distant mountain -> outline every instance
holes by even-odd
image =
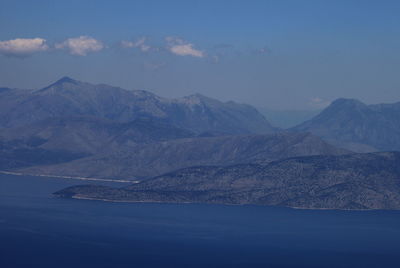
[[[281,133],[277,134],[242,136],[198,137],[157,142],[146,144],[140,144],[121,150],[109,151],[62,164],[36,166],[24,169],[19,169],[18,172],[29,174],[42,174],[87,177],[124,178],[147,178],[178,169],[198,165],[227,165],[262,161],[263,162],[303,155],[333,155],[349,153],[347,151],[338,149],[309,134],[299,133]]]
[[[0,127],[7,128],[26,125],[53,117],[89,116],[107,119],[120,122],[129,122],[142,117],[160,119],[182,128],[198,133],[207,132],[231,134],[267,133],[276,131],[259,112],[251,106],[232,102],[225,103],[199,95],[195,95],[177,99],[165,99],[143,90],[127,90],[102,84],[94,85],[75,80],[65,77],[42,89],[36,90],[23,90],[5,89],[0,91]]]
[[[265,116],[266,119],[274,126],[285,129],[290,128],[309,120],[320,113],[322,110],[274,110],[263,107],[257,107],[258,111]]]
[[[220,167],[201,166],[188,168],[176,171],[123,188],[115,188],[88,185],[72,187],[56,192],[55,196],[116,201],[139,202],[210,203],[233,204],[252,204],[294,207],[298,208],[341,209],[400,209],[400,152],[375,153],[327,156],[311,156],[291,158],[267,163],[254,163]]]
[[[336,145],[341,146],[356,151],[393,150],[400,150],[400,102],[392,104],[367,105],[357,100],[351,99],[338,99],[325,109],[321,113],[310,120],[295,127],[292,130],[304,132],[305,131],[315,134]]]

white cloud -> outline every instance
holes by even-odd
[[[85,56],[89,53],[93,52],[97,52],[103,49],[104,47],[103,43],[100,41],[95,39],[88,36],[79,36],[81,37],[74,38],[70,38],[61,43],[59,43],[55,44],[55,48],[58,49],[68,49],[71,55]]]
[[[147,52],[152,48],[144,42],[146,42],[146,37],[142,37],[135,42],[129,41],[121,41],[121,46],[124,48],[138,48],[143,52]]]
[[[46,40],[41,38],[36,38],[28,39],[18,38],[16,39],[4,41],[0,41],[0,54],[6,55],[9,56],[24,57],[29,56],[36,52],[45,51],[49,49],[48,45],[46,44]]]
[[[203,57],[204,56],[202,51],[201,51],[194,49],[192,44],[186,44],[182,45],[174,45],[170,47],[170,51],[175,54],[178,55],[182,56],[186,56]]]
[[[167,45],[168,50],[172,53],[181,56],[190,56],[197,57],[201,58],[205,56],[203,51],[193,48],[194,45],[183,40],[178,38],[170,37],[166,37]]]

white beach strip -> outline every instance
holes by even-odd
[[[55,175],[37,174],[27,174],[15,172],[7,171],[0,171],[0,174],[12,175],[17,176],[27,176],[44,177],[53,178],[72,179],[76,180],[93,181],[113,182],[124,183],[139,183],[139,181],[137,180],[132,180],[112,179],[106,179],[98,178],[84,177],[64,176]]]

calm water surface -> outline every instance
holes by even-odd
[[[73,200],[53,198],[51,193],[64,187],[82,183],[82,181],[39,177],[0,175],[0,267],[8,268],[19,267],[57,268],[72,267],[230,267],[400,267],[400,211],[355,211],[301,210],[252,206],[193,205],[112,203],[97,201]]]

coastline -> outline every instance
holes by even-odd
[[[65,176],[56,175],[38,174],[28,174],[15,172],[7,171],[0,171],[0,174],[10,175],[19,176],[28,176],[43,177],[52,178],[65,179],[69,179],[87,181],[92,181],[109,182],[126,183],[130,183],[135,184],[141,182],[137,180],[133,180],[113,179],[105,179],[99,178],[85,177]]]
[[[372,211],[400,211],[395,209],[356,209],[334,208],[312,208],[302,207],[280,206],[263,205],[257,204],[239,204],[217,203],[207,203],[185,202],[174,202],[152,201],[141,201],[119,200],[106,199],[98,198],[94,198],[76,195],[69,197],[61,197],[53,194],[54,197],[59,198],[82,200],[99,201],[103,202],[120,203],[137,203],[160,204],[204,204],[213,205],[236,206],[251,206],[272,207],[276,207],[292,209],[297,210],[322,210],[331,211],[335,210],[340,211],[350,211],[348,212],[357,211],[363,212]]]

